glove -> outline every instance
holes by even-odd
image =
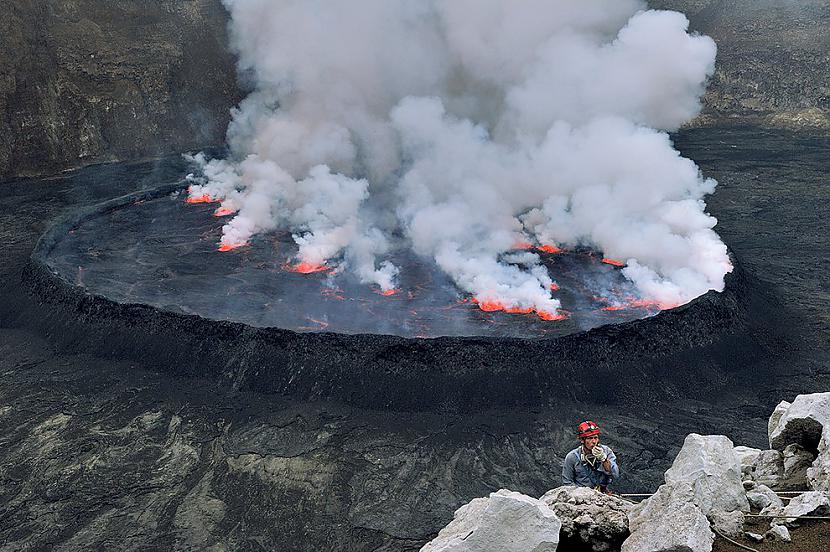
[[[609,457],[601,446],[598,445],[592,448],[592,454],[595,458],[601,462],[603,462]]]

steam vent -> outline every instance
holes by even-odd
[[[589,250],[563,251],[542,245],[516,244],[516,250],[536,249],[556,281],[555,294],[563,304],[555,319],[536,312],[505,312],[464,295],[441,273],[402,248],[393,259],[404,268],[398,288],[389,294],[328,267],[306,267],[291,263],[296,246],[287,232],[272,232],[230,252],[216,248],[224,216],[213,203],[188,201],[183,181],[117,199],[73,214],[55,224],[41,239],[26,273],[37,294],[64,324],[58,333],[67,341],[88,342],[114,354],[151,359],[160,366],[190,375],[210,375],[238,388],[281,393],[304,398],[334,398],[373,408],[427,409],[448,403],[531,404],[554,396],[580,394],[579,375],[587,364],[609,374],[602,379],[615,394],[649,376],[646,367],[706,344],[737,321],[742,278],[739,266],[727,277],[725,292],[710,292],[682,306],[664,310],[657,304],[637,300],[618,263]],[[685,374],[693,389],[694,373]]]

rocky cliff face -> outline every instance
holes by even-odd
[[[0,21],[0,37],[6,42],[0,56],[0,178],[26,174],[44,174],[99,161],[124,160],[220,144],[229,118],[229,109],[244,95],[237,86],[233,55],[228,52],[226,31],[227,15],[219,0],[19,0],[5,3],[7,16]],[[830,32],[830,6],[823,0],[651,0],[650,7],[680,10],[689,16],[693,29],[712,36],[719,45],[718,66],[705,99],[705,112],[693,123],[697,126],[749,122],[768,126],[830,129]]]
[[[25,174],[41,174],[94,162],[135,158],[221,143],[229,117],[229,109],[241,96],[236,85],[234,60],[227,47],[226,29],[227,15],[219,0],[19,0],[5,3],[0,32],[6,43],[0,54],[0,177]]]
[[[830,129],[830,74],[826,69],[830,63],[830,7],[826,0],[649,0],[650,7],[682,11],[689,17],[692,29],[712,37],[719,44],[716,70],[704,99],[704,112],[692,123],[699,126],[735,122],[777,127]]]

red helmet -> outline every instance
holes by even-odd
[[[588,420],[579,424],[577,429],[578,433],[578,437],[581,439],[593,436],[600,435],[600,428],[592,421]]]

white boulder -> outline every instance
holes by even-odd
[[[780,421],[785,412],[789,409],[792,403],[785,401],[781,401],[775,408],[768,421],[768,436],[771,449],[772,447],[772,434],[778,427]]]
[[[814,451],[818,454],[806,474],[809,485],[815,490],[830,490],[830,392],[798,395],[795,400],[786,408],[779,404],[768,425],[773,426],[773,419],[781,406],[783,411],[769,434],[771,448],[783,451],[788,445],[797,444],[810,452]]]
[[[804,516],[825,516],[830,514],[830,493],[825,491],[809,491],[796,496],[786,505],[781,514],[782,518],[774,520],[774,524],[784,524],[792,526],[799,523],[797,517]]]
[[[780,525],[772,525],[770,529],[767,532],[765,536],[773,540],[777,540],[788,543],[792,541],[789,531],[786,526]]]
[[[636,506],[629,515],[629,526],[631,534],[622,545],[622,552],[667,552],[671,551],[686,552],[711,552],[714,535],[710,529],[709,522],[699,507],[692,502],[694,495],[693,487],[687,481],[678,483],[662,485],[654,495]]]
[[[818,490],[830,491],[830,429],[825,425],[824,431],[817,448],[817,456],[811,467],[807,469],[806,475],[810,485],[813,489]]]
[[[563,486],[549,491],[539,499],[545,503],[554,511],[562,523],[561,534],[563,545],[567,541],[581,549],[588,549],[598,552],[609,550],[618,550],[621,544],[629,534],[628,523],[628,513],[635,505],[615,496],[605,494],[590,488],[569,486]]]
[[[765,485],[761,484],[757,484],[752,489],[747,491],[747,499],[751,507],[757,510],[762,510],[770,505],[774,505],[779,508],[783,508],[783,502],[774,491]]]
[[[796,443],[809,450],[815,450],[822,435],[822,429],[830,423],[830,392],[801,395],[798,395],[791,405],[785,410],[778,420],[776,426],[769,434],[771,448],[783,451],[788,444]]]
[[[742,475],[751,474],[758,458],[762,451],[759,449],[743,446],[736,446],[734,449],[735,454],[738,458],[741,466]]]
[[[752,532],[746,532],[745,535],[747,538],[755,542],[762,542],[764,539],[764,535]]]
[[[687,436],[681,449],[670,468],[664,476],[667,484],[688,483],[692,488],[694,502],[706,516],[714,510],[728,512],[737,510],[747,512],[749,508],[742,483],[740,463],[734,451],[732,442],[724,435],[712,435],[704,436],[692,433]]]
[[[744,513],[738,510],[726,512],[716,510],[711,512],[708,517],[712,528],[721,534],[731,538],[736,538],[743,534],[743,530],[745,519]]]
[[[488,498],[477,498],[456,510],[453,520],[439,532],[438,536],[421,548],[421,552],[555,552],[559,541],[560,522],[555,513],[543,502],[523,494],[503,489],[490,494]]]

